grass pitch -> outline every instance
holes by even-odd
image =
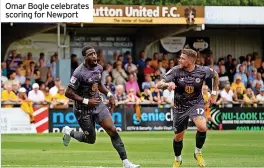
[[[113,147],[109,138],[106,133],[98,133],[96,143],[91,145],[80,143],[73,139],[68,147],[64,147],[61,140],[63,134],[21,135],[2,135],[2,167],[84,167],[88,168],[95,167],[122,167],[118,154]],[[207,132],[207,139],[203,150],[203,154],[209,168],[210,167],[264,167],[264,132],[214,131]],[[174,155],[172,147],[172,142],[173,132],[119,132],[125,144],[129,159],[136,164],[140,164],[142,168],[147,167],[160,167],[172,167],[172,163],[174,159]],[[183,152],[182,153],[183,163],[182,167],[198,167],[196,162],[193,157],[195,145],[195,131],[187,131],[185,135]]]

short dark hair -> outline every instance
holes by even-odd
[[[95,49],[91,46],[84,46],[82,50],[82,56],[86,56],[86,51],[90,49]]]

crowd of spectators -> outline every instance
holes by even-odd
[[[142,50],[137,60],[133,60],[131,53],[127,52],[121,55],[115,52],[113,56],[114,59],[110,62],[106,62],[102,51],[98,49],[98,61],[104,68],[102,79],[108,89],[116,96],[117,104],[156,104],[160,106],[169,107],[173,107],[174,90],[160,90],[156,88],[156,84],[168,70],[178,64],[178,56],[170,60],[167,53],[160,54],[155,52],[151,57],[146,58]],[[13,107],[12,103],[30,102],[36,105],[41,104],[67,108],[70,101],[64,96],[65,86],[61,86],[61,80],[56,77],[56,62],[58,58],[58,54],[54,53],[50,60],[46,60],[44,53],[40,53],[37,62],[29,52],[24,60],[22,55],[13,50],[8,58],[0,64],[2,73],[1,79],[2,83],[2,101],[3,107]],[[264,62],[262,62],[257,53],[248,54],[247,56],[241,56],[237,59],[230,55],[220,58],[215,62],[212,52],[208,52],[205,54],[198,54],[198,58],[196,64],[210,67],[217,71],[220,77],[219,96],[217,103],[218,105],[239,103],[256,106],[257,103],[264,101],[264,88],[263,84],[264,72]],[[71,54],[71,73],[75,70],[80,63],[75,54]],[[210,93],[210,81],[207,81],[204,88],[207,88],[207,92],[203,92],[203,95],[208,97]],[[107,97],[102,95],[103,101],[108,102]]]

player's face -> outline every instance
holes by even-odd
[[[189,66],[191,64],[192,60],[185,54],[181,54],[179,61],[179,64],[181,68],[185,68]]]
[[[90,66],[92,66],[92,67],[97,65],[97,55],[95,51],[93,52],[91,52],[87,53],[87,54],[85,58],[85,62]]]

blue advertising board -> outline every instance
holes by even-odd
[[[53,133],[57,132],[61,132],[63,127],[66,126],[68,126],[77,131],[81,131],[81,129],[75,116],[72,108],[67,108],[69,109],[50,109],[49,112],[49,132],[53,132]],[[118,131],[123,131],[125,127],[124,126],[124,111],[121,109],[117,109],[111,114],[115,125]],[[98,124],[96,124],[96,131],[98,132],[102,132],[105,130]]]

